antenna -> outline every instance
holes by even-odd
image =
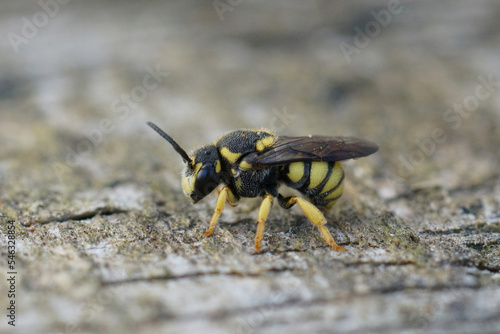
[[[147,122],[147,125],[151,127],[154,130],[172,145],[175,150],[179,153],[185,162],[192,164],[192,161],[188,154],[168,135],[161,129],[158,126],[151,122]]]

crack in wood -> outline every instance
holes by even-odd
[[[414,261],[406,260],[396,261],[388,261],[387,262],[381,261],[363,261],[343,262],[343,264],[347,267],[352,266],[367,265],[365,264],[379,266],[381,265],[396,266],[419,265]]]
[[[268,301],[264,301],[262,304],[250,307],[244,307],[218,310],[214,311],[207,311],[206,313],[196,312],[173,316],[169,315],[171,319],[175,319],[181,321],[192,321],[198,319],[205,319],[209,318],[215,320],[224,320],[228,318],[241,318],[254,312],[265,313],[272,312],[272,313],[292,307],[297,307],[308,308],[314,306],[318,306],[330,304],[338,304],[344,301],[351,301],[355,298],[366,298],[370,296],[365,293],[353,293],[347,296],[343,295],[317,296],[311,299],[304,300],[297,297],[291,296],[285,301],[278,303],[273,301],[274,299],[270,297]],[[388,295],[400,293],[402,291],[444,292],[451,291],[456,292],[461,290],[463,291],[480,290],[481,286],[452,285],[438,284],[438,285],[426,287],[411,287],[403,286],[383,288],[371,291],[373,295]]]
[[[478,184],[470,185],[466,186],[460,185],[456,187],[447,189],[440,185],[433,185],[427,188],[436,188],[442,190],[446,192],[448,196],[452,196],[461,193],[471,193],[476,194],[480,190],[493,191],[497,184],[499,177],[496,173],[486,178],[482,183]],[[386,203],[391,203],[400,200],[406,199],[410,199],[414,196],[418,195],[419,192],[428,189],[426,188],[420,188],[416,189],[407,189],[403,192],[385,200]]]
[[[425,229],[418,232],[418,233],[434,235],[445,235],[460,234],[464,232],[487,233],[495,233],[500,227],[500,223],[494,223],[488,224],[485,222],[479,222],[477,223],[468,225],[461,227],[456,227],[448,229],[442,230],[437,230]]]
[[[103,207],[99,207],[94,209],[81,212],[77,213],[69,213],[57,216],[52,216],[42,219],[38,220],[34,220],[22,225],[29,226],[36,224],[46,224],[52,222],[57,222],[76,221],[88,219],[92,218],[98,215],[110,215],[120,213],[125,213],[129,211],[112,207],[105,206]]]
[[[293,268],[271,268],[261,272],[242,272],[234,271],[224,272],[220,271],[202,272],[197,272],[180,275],[166,275],[147,277],[135,277],[121,280],[111,281],[103,281],[102,284],[104,286],[116,285],[132,283],[140,282],[163,281],[177,280],[189,278],[207,277],[214,276],[225,276],[248,277],[259,277],[263,276],[268,273],[282,272],[289,271],[293,270]]]

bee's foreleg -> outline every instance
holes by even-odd
[[[233,206],[237,204],[237,199],[232,192],[228,186],[224,186],[220,191],[218,195],[218,198],[214,214],[213,214],[208,231],[204,233],[204,236],[209,236],[212,232],[223,209],[226,201],[232,205],[234,205]]]
[[[230,189],[229,190],[227,194],[226,202],[233,207],[237,206],[238,204],[239,199],[234,195]],[[222,188],[218,188],[217,190],[217,194],[220,195],[220,194],[223,189],[223,188],[227,188],[227,186],[223,186]]]
[[[259,253],[261,252],[260,246],[260,242],[263,234],[265,221],[266,221],[271,207],[273,202],[273,198],[274,198],[271,194],[267,194],[262,202],[259,209],[257,225],[257,229],[255,243],[256,252]]]
[[[338,245],[337,244],[326,227],[325,224],[327,223],[326,219],[319,209],[311,203],[306,200],[296,196],[292,196],[286,198],[281,195],[279,197],[279,203],[283,208],[288,209],[294,205],[294,204],[298,204],[301,209],[310,221],[317,227],[328,244],[334,249],[338,251],[342,251],[346,249]]]

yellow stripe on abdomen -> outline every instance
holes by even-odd
[[[328,162],[312,162],[311,165],[310,175],[309,178],[310,178],[310,182],[308,188],[313,189],[319,186],[324,180],[328,173],[329,168],[328,166]]]
[[[343,191],[343,185],[344,173],[340,162],[335,162],[332,172],[330,176],[321,193],[321,194],[325,194],[331,191],[328,195],[323,198],[326,200],[332,200],[340,197]]]
[[[337,186],[343,175],[343,171],[340,162],[335,162],[332,171],[328,180],[321,191],[322,194],[327,192],[331,190],[335,187]]]
[[[324,198],[326,200],[332,200],[337,198],[340,197],[343,191],[343,186],[344,186],[343,182],[342,182],[335,191],[334,191]]]
[[[305,167],[303,162],[294,162],[289,165],[289,170],[287,174],[288,179],[292,182],[296,183],[301,180],[304,175]]]

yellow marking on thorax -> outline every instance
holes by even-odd
[[[237,178],[235,184],[238,190],[241,190],[243,185],[243,183],[241,179],[242,178]]]
[[[269,136],[257,141],[256,146],[256,150],[259,151],[259,152],[264,150],[272,145],[273,145],[276,140],[277,139],[273,136]]]
[[[331,174],[328,180],[325,185],[321,191],[321,193],[325,193],[329,191],[335,187],[338,183],[342,177],[343,173],[342,168],[340,162],[336,162],[334,166]]]
[[[325,178],[328,172],[328,162],[312,162],[311,164],[310,177],[309,175],[310,181],[309,188],[312,189],[318,187]]]
[[[216,173],[219,173],[221,170],[221,164],[220,160],[217,160],[216,163],[215,167],[216,169]]]
[[[245,161],[243,161],[239,164],[239,168],[243,170],[247,169],[251,169],[252,167],[253,166],[249,163]]]
[[[230,151],[227,147],[224,147],[220,149],[220,152],[223,156],[225,158],[231,163],[235,163],[237,160],[241,155],[241,153],[235,153]]]
[[[289,165],[289,171],[287,175],[291,182],[295,183],[301,180],[304,174],[304,163],[302,162],[294,162]]]

